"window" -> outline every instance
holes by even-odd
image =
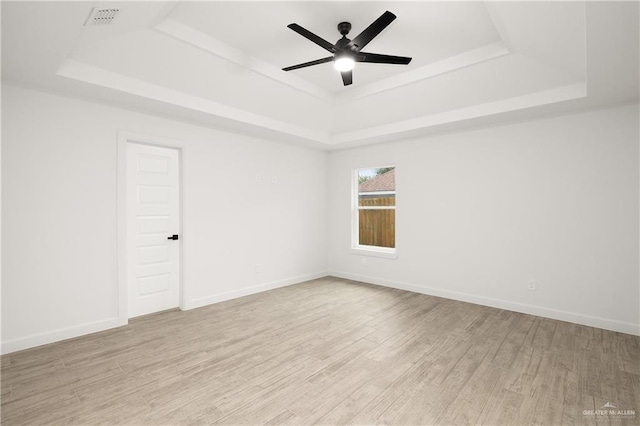
[[[354,252],[363,254],[386,257],[395,257],[396,251],[395,233],[396,201],[395,166],[380,167],[356,169],[354,175],[353,219],[352,240],[352,248]]]

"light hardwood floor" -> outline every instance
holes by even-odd
[[[185,312],[169,311],[132,320],[128,326],[3,356],[2,361],[2,424],[287,424],[597,424],[638,424],[640,420],[640,338],[584,326],[334,278],[325,278]],[[635,419],[582,414],[584,410],[597,410],[607,402],[637,413]]]

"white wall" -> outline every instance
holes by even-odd
[[[331,153],[327,153],[246,137],[94,103],[8,85],[2,85],[2,343],[4,353],[117,325],[116,154],[118,130],[181,140],[185,145],[184,182],[186,232],[184,236],[186,305],[191,307],[325,274],[326,266],[336,275],[638,334],[640,202],[639,191],[638,106],[629,106]],[[398,260],[369,257],[367,265],[350,252],[350,169],[392,163],[398,166]],[[538,280],[538,291],[532,293],[525,288],[529,278]],[[262,264],[263,273],[255,274],[256,263]]]
[[[183,141],[185,154],[183,165],[184,189],[184,283],[187,295],[186,306],[192,307],[326,274],[326,153],[228,133],[103,105],[3,84],[2,91],[2,333],[3,351],[8,352],[117,325],[118,308],[117,287],[116,192],[118,131],[128,131]],[[262,273],[255,273],[255,264],[262,264]],[[271,182],[272,176],[278,176],[277,185]],[[258,174],[264,179],[256,183]]]
[[[387,144],[331,153],[329,159],[329,270],[334,275],[592,325],[638,335],[639,256],[638,105],[613,108],[397,143]],[[364,266],[361,257],[350,252],[350,180],[352,168],[389,164],[397,165],[397,260],[369,257]],[[528,279],[537,279],[537,292],[527,291]]]

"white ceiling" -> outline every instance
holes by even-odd
[[[355,74],[359,85],[373,82],[440,61],[501,40],[484,4],[480,3],[437,2],[425,3],[404,3],[342,2],[328,8],[326,3],[316,2],[297,4],[264,2],[253,5],[249,14],[245,3],[214,2],[210,3],[181,3],[170,13],[169,17],[202,33],[224,42],[248,55],[259,59],[279,69],[287,66],[328,56],[327,52],[286,27],[290,23],[295,22],[333,43],[341,37],[336,27],[343,20],[348,20],[353,25],[349,37],[355,37],[386,10],[392,9],[398,18],[366,47],[365,51],[414,57],[409,67],[403,67],[374,64],[362,65]],[[294,71],[302,78],[334,94],[344,91],[344,86],[330,63]],[[455,33],[450,32],[451,27],[457,29]]]
[[[2,80],[113,102],[269,138],[333,149],[430,133],[439,130],[610,104],[638,101],[638,2],[327,2],[234,2],[2,2]],[[387,9],[398,18],[367,46],[366,51],[413,57],[410,66],[356,64],[353,86],[345,87],[330,63],[289,72],[281,71],[283,67],[327,56],[327,52],[286,27],[292,21],[334,43],[340,36],[335,25],[344,20],[351,21],[353,38]],[[121,7],[121,13],[111,25],[87,27],[83,25],[93,7]]]

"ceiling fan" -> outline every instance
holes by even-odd
[[[351,24],[347,22],[340,22],[337,27],[342,37],[334,45],[297,24],[293,23],[287,26],[291,29],[333,54],[332,56],[283,68],[284,72],[333,61],[336,69],[341,72],[343,82],[345,86],[352,84],[352,72],[355,62],[361,62],[408,65],[413,58],[364,52],[360,51],[391,23],[397,18],[393,13],[387,11],[351,41],[347,36],[351,29]]]

